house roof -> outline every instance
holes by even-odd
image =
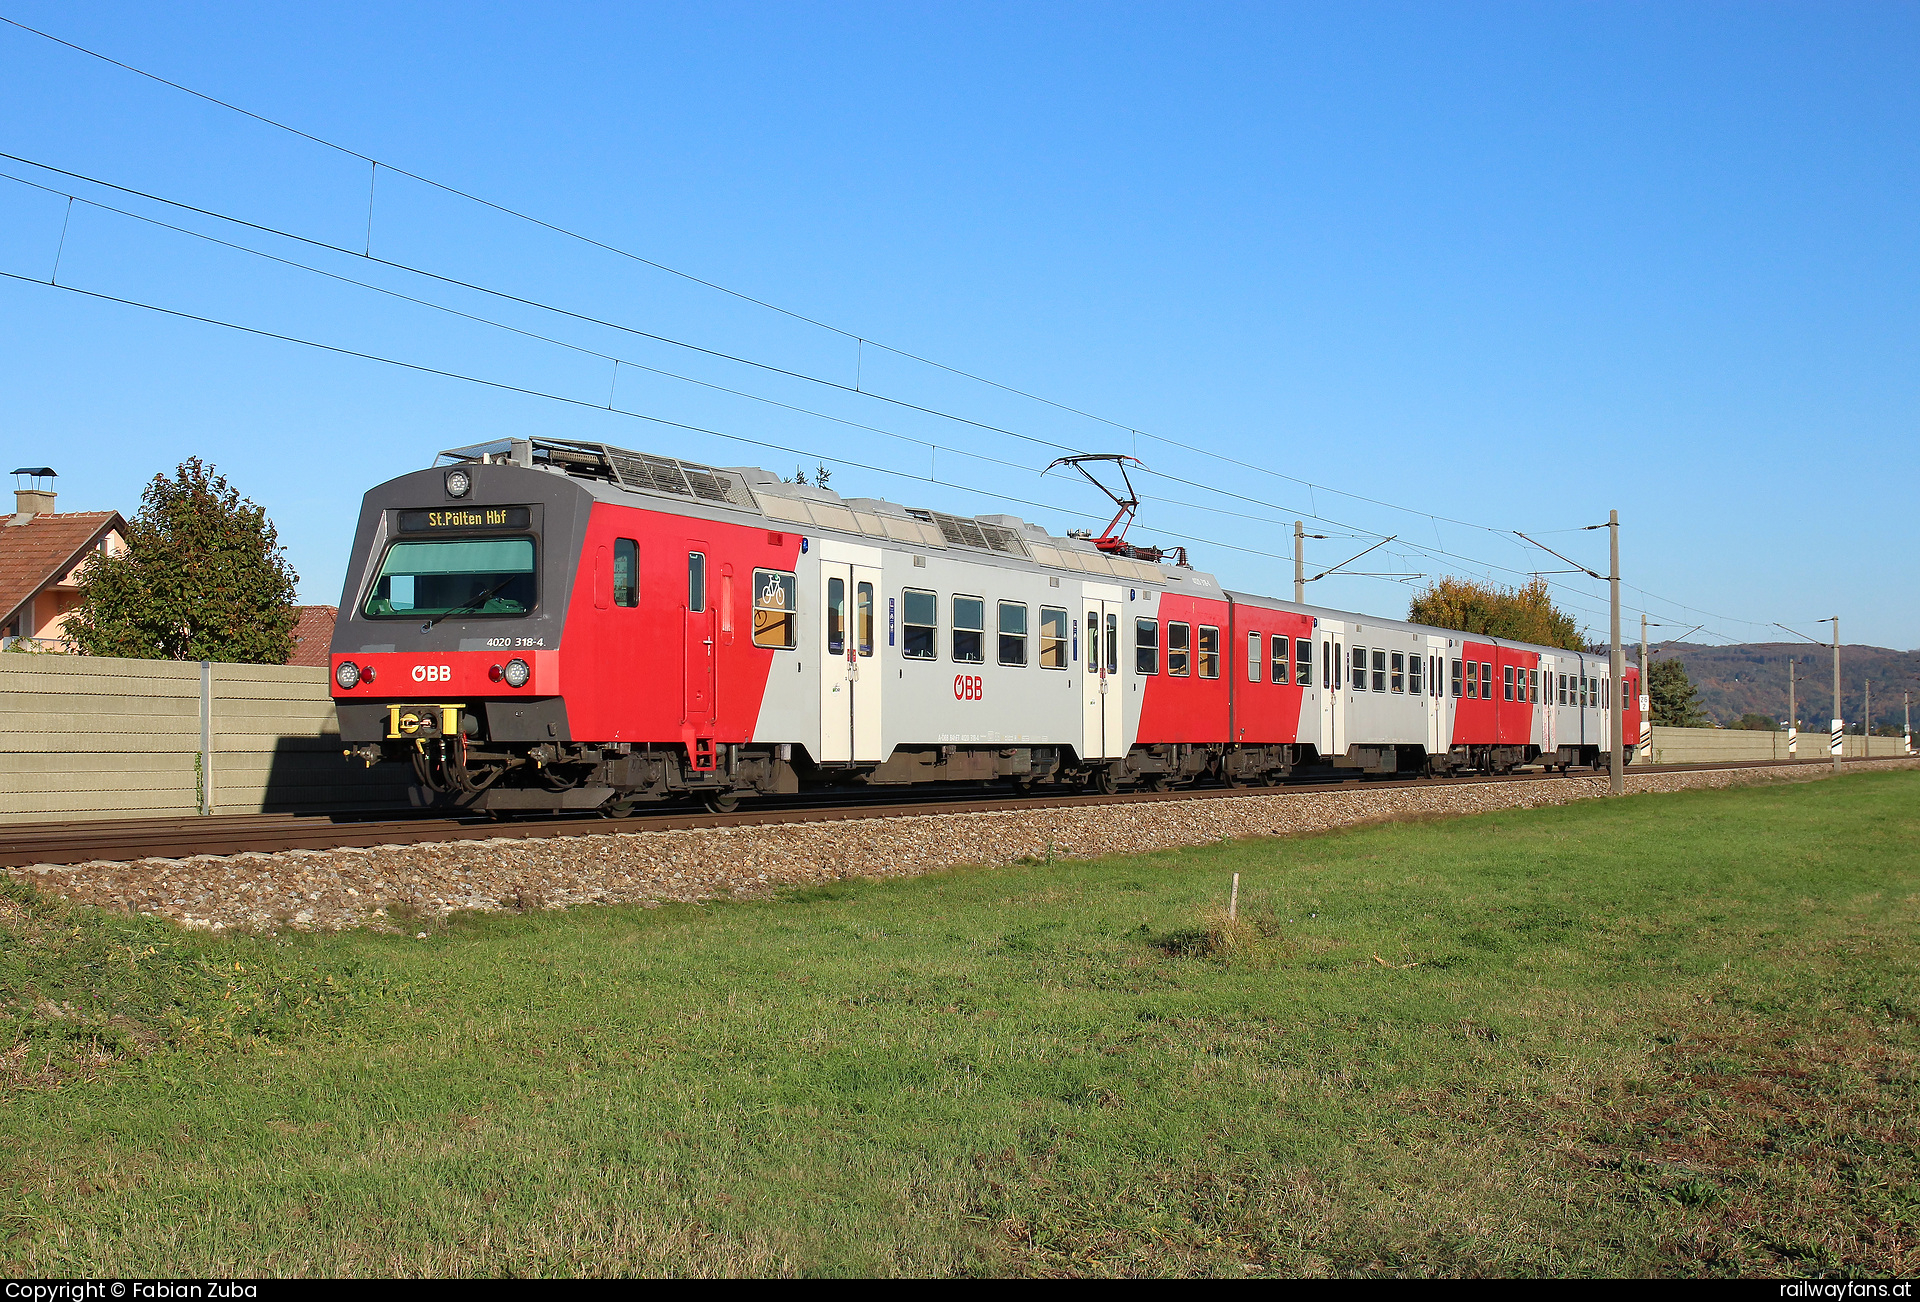
[[[128,526],[117,511],[41,513],[22,524],[0,526],[0,626],[10,620],[27,600],[72,568],[88,548],[111,526],[124,534]]]
[[[329,662],[329,651],[338,611],[335,606],[296,606],[299,616],[298,622],[293,632],[294,648],[287,663],[294,666],[325,667]]]

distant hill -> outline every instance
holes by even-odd
[[[1832,707],[1832,649],[1804,642],[1718,645],[1664,644],[1660,657],[1681,659],[1700,694],[1701,707],[1718,723],[1732,724],[1748,711],[1784,720],[1787,708],[1787,658],[1798,659],[1797,707],[1802,728],[1824,729]],[[1873,684],[1873,719],[1875,726],[1901,723],[1902,691],[1911,691],[1920,710],[1920,651],[1899,652],[1877,646],[1841,645],[1842,707],[1850,728],[1860,722],[1867,680]],[[1628,647],[1629,661],[1637,659],[1637,647]]]

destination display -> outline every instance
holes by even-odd
[[[476,506],[426,510],[403,510],[398,512],[398,529],[402,532],[426,532],[484,530],[524,530],[530,525],[530,508],[523,506]]]

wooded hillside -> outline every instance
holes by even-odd
[[[1657,657],[1681,659],[1700,694],[1700,707],[1716,721],[1730,726],[1748,711],[1783,720],[1787,713],[1787,658],[1798,659],[1797,705],[1801,725],[1824,729],[1831,714],[1832,687],[1831,649],[1805,642],[1720,645],[1666,644]],[[1851,728],[1860,722],[1866,681],[1873,681],[1873,719],[1876,727],[1901,722],[1901,692],[1910,691],[1920,698],[1920,651],[1901,652],[1879,647],[1842,644],[1843,712]],[[1629,661],[1637,661],[1638,647],[1628,646]]]

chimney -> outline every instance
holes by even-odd
[[[52,468],[44,467],[18,468],[13,472],[16,476],[16,515],[7,523],[22,526],[38,515],[52,513],[57,494],[45,483],[58,476]],[[19,487],[19,476],[29,476],[29,487]]]

